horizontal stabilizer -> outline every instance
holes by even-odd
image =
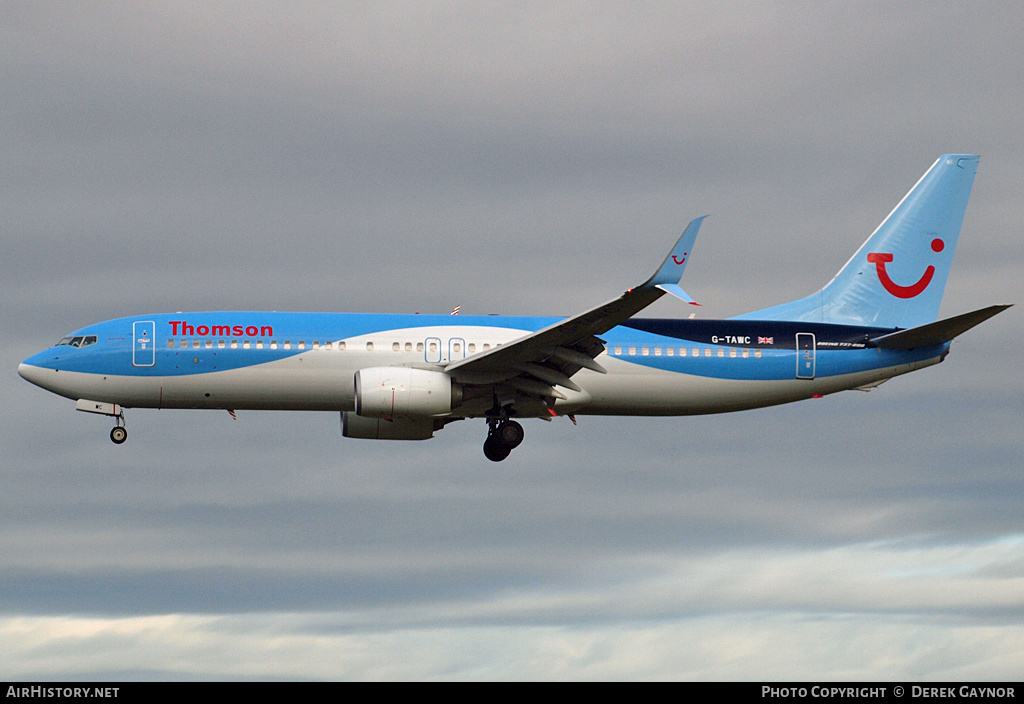
[[[884,335],[870,341],[878,347],[893,349],[910,349],[940,345],[950,341],[959,335],[1010,307],[1010,305],[996,305],[932,323]]]

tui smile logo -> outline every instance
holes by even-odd
[[[899,285],[892,280],[886,270],[886,263],[893,261],[894,256],[890,253],[868,253],[867,262],[876,264],[876,270],[880,281],[884,288],[892,295],[899,298],[907,299],[915,297],[924,291],[930,283],[935,272],[935,266],[929,265],[919,280],[913,284],[906,286]],[[937,238],[931,241],[931,249],[937,253],[944,249],[944,242]]]

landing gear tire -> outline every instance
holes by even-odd
[[[484,455],[490,460],[494,462],[499,462],[507,458],[513,448],[503,443],[496,434],[490,434],[485,441],[483,448]]]
[[[509,447],[510,450],[516,448],[522,443],[525,433],[523,427],[515,421],[509,420],[499,424],[496,431],[496,435],[500,438],[501,443]]]
[[[121,426],[117,426],[112,429],[110,433],[110,438],[112,442],[119,445],[124,443],[127,438],[127,430]]]
[[[490,461],[499,462],[507,458],[513,449],[523,442],[525,433],[521,425],[515,421],[505,419],[500,421],[491,421],[488,435],[483,447],[484,454]]]

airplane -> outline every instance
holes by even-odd
[[[347,438],[424,441],[453,421],[476,418],[486,420],[485,457],[502,462],[525,438],[521,419],[592,415],[666,416],[732,412],[815,398],[850,389],[870,390],[891,378],[943,362],[955,337],[1010,307],[999,304],[938,321],[938,312],[979,160],[976,154],[942,154],[827,285],[810,296],[723,320],[638,318],[633,316],[667,293],[689,304],[697,304],[679,285],[704,217],[692,220],[653,276],[618,297],[569,318],[449,315],[270,312],[194,312],[130,316],[81,328],[19,364],[19,374],[33,384],[75,401],[77,410],[114,417],[113,443],[126,441],[125,408],[241,410],[303,410],[340,412],[342,433]]]

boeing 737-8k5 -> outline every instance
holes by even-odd
[[[703,218],[693,220],[653,276],[615,299],[569,318],[253,312],[199,312],[132,316],[84,327],[20,364],[19,375],[39,386],[76,401],[79,410],[115,417],[111,440],[125,442],[124,407],[339,411],[345,437],[396,440],[426,440],[453,420],[484,418],[489,428],[483,451],[490,460],[501,461],[524,439],[519,419],[581,415],[685,415],[735,411],[801,400],[849,389],[868,389],[890,378],[941,362],[955,337],[1008,307],[992,306],[937,322],[937,315],[978,163],[976,155],[948,154],[939,158],[832,280],[812,296],[725,320],[649,319],[632,317],[667,292],[693,304],[679,284]]]

